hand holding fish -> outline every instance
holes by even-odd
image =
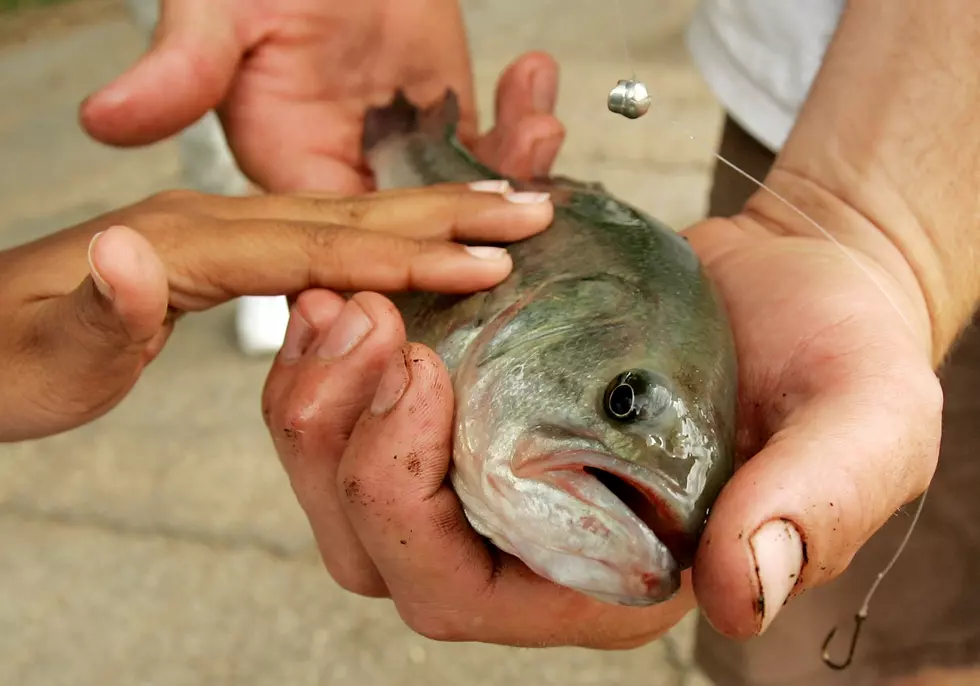
[[[436,638],[527,645],[631,646],[659,635],[697,602],[711,623],[728,637],[747,638],[766,630],[789,598],[840,575],[856,551],[897,509],[925,491],[937,463],[943,395],[934,370],[968,319],[980,294],[973,263],[948,249],[951,239],[967,240],[977,205],[967,171],[954,177],[962,203],[946,203],[944,193],[912,191],[950,178],[877,174],[856,185],[850,176],[868,147],[853,143],[848,161],[815,155],[833,135],[861,135],[818,108],[809,111],[761,190],[736,217],[707,221],[683,232],[725,303],[738,354],[738,469],[729,481],[730,432],[728,347],[711,298],[677,237],[596,187],[557,178],[531,184],[552,189],[556,218],[549,230],[510,247],[516,269],[509,279],[481,298],[390,301],[369,293],[344,301],[322,290],[303,295],[292,310],[291,339],[270,374],[264,396],[265,416],[294,489],[309,519],[329,571],[344,587],[369,596],[390,596],[402,617],[417,631]],[[380,112],[365,140],[376,175],[387,187],[491,176],[451,138],[452,98],[420,117],[402,97]],[[918,206],[883,229],[866,217],[892,213],[896,192]],[[833,235],[781,202],[784,197],[818,210]],[[678,573],[692,541],[698,540],[692,577]],[[905,78],[921,88],[926,75],[905,68]],[[948,232],[931,244],[925,237],[937,227]],[[706,502],[711,502],[706,529],[699,531]]]
[[[513,266],[507,253],[494,247],[466,247],[453,241],[510,240],[542,230],[552,218],[552,207],[545,196],[507,194],[494,184],[474,191],[463,185],[446,185],[428,190],[392,191],[346,198],[321,195],[230,198],[179,191],[164,193],[0,254],[2,328],[0,332],[0,354],[5,362],[0,394],[0,440],[24,440],[66,430],[96,418],[117,405],[137,381],[143,368],[160,352],[181,313],[204,310],[241,295],[294,294],[310,288],[398,290],[416,288],[457,293],[486,288],[504,279]]]
[[[527,55],[505,74],[498,92],[495,127],[479,137],[466,39],[457,0],[361,0],[354,3],[337,0],[163,0],[153,46],[134,67],[86,100],[81,109],[81,123],[92,136],[103,143],[126,146],[154,143],[187,127],[213,107],[219,113],[230,146],[243,173],[269,192],[291,192],[310,189],[360,193],[373,187],[361,158],[360,140],[364,113],[370,106],[387,101],[398,87],[420,103],[437,99],[448,85],[459,94],[462,112],[461,137],[487,163],[519,178],[548,170],[558,152],[565,132],[553,115],[557,88],[557,67],[553,59],[539,52]]]
[[[769,220],[782,214],[762,192],[753,201],[750,214],[708,221],[685,232],[723,295],[731,319],[739,354],[739,467],[714,504],[694,564],[694,588],[700,607],[714,627],[732,638],[747,638],[766,630],[786,601],[807,589],[827,583],[844,571],[853,555],[896,510],[924,492],[936,467],[941,425],[942,392],[931,365],[928,321],[916,286],[906,284],[873,257],[857,257],[887,291],[883,292],[841,249],[790,221],[779,225]]]
[[[440,640],[471,640],[522,646],[578,645],[612,649],[635,647],[651,641],[677,623],[694,606],[689,582],[675,598],[655,607],[631,608],[608,604],[554,584],[530,571],[524,564],[491,548],[470,526],[446,477],[450,466],[454,401],[446,366],[427,346],[405,343],[404,323],[391,301],[375,293],[360,293],[348,301],[328,291],[312,290],[300,295],[293,307],[286,342],[271,371],[264,391],[263,410],[279,455],[310,524],[329,574],[345,589],[369,597],[391,597],[403,619],[418,633]]]
[[[471,640],[526,646],[569,645],[609,648],[634,647],[661,635],[698,603],[715,627],[732,637],[746,638],[766,629],[787,598],[839,575],[859,546],[900,506],[923,491],[934,469],[940,429],[941,391],[930,364],[927,330],[906,324],[924,320],[916,291],[905,292],[886,271],[869,259],[904,310],[892,310],[877,287],[827,240],[788,233],[795,227],[767,228],[748,216],[702,223],[684,232],[718,286],[729,312],[739,352],[740,418],[738,453],[744,462],[714,504],[690,575],[684,571],[678,595],[653,607],[631,608],[595,600],[540,578],[518,560],[493,549],[471,528],[448,479],[453,448],[453,389],[446,367],[429,347],[406,343],[405,326],[391,300],[365,292],[348,301],[324,290],[303,293],[294,305],[288,339],[270,374],[264,394],[264,414],[292,486],[307,515],[329,572],[342,587],[362,595],[391,598],[406,622],[419,633],[443,640]]]

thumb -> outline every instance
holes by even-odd
[[[717,630],[731,638],[745,639],[765,631],[787,600],[805,590],[828,583],[844,571],[859,548],[900,508],[925,491],[937,462],[942,402],[938,382],[927,368],[920,375],[907,366],[896,378],[864,379],[853,387],[822,395],[801,406],[762,450],[737,471],[713,506],[694,565],[694,589],[705,616]]]
[[[23,372],[11,378],[18,387],[6,398],[17,397],[17,406],[0,407],[0,413],[13,427],[0,432],[0,440],[25,440],[49,435],[74,428],[103,415],[119,403],[137,381],[143,367],[160,350],[172,327],[167,321],[168,283],[164,266],[146,239],[127,227],[115,226],[93,237],[89,249],[90,274],[73,292],[43,300],[31,316],[22,358],[11,361]]]
[[[241,57],[247,46],[239,30],[244,12],[235,0],[163,0],[159,21],[150,50],[134,65],[110,84],[88,98],[80,107],[81,126],[94,138],[109,145],[129,146],[153,143],[183,130],[219,104],[226,95]]]
[[[91,274],[74,291],[49,303],[49,307],[41,311],[37,323],[53,333],[48,357],[54,364],[45,364],[41,374],[51,377],[49,388],[61,388],[60,399],[65,405],[65,419],[72,423],[90,420],[113,407],[135,384],[143,367],[158,352],[170,331],[166,322],[169,290],[165,267],[148,241],[138,233],[124,226],[115,226],[94,236],[90,244],[88,256]]]
[[[89,344],[99,346],[108,344],[117,348],[121,345],[141,350],[159,334],[166,318],[169,298],[169,288],[166,268],[147,239],[134,230],[124,226],[114,226],[93,236],[88,251],[90,275],[70,296],[71,303],[78,315],[79,322],[88,326],[91,332],[101,332],[91,338]]]

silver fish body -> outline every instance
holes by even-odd
[[[737,370],[731,330],[717,294],[685,239],[650,217],[609,195],[601,186],[552,177],[530,183],[510,182],[517,188],[550,191],[555,208],[554,222],[544,232],[507,246],[515,265],[512,274],[496,288],[464,297],[413,292],[392,298],[404,317],[408,338],[429,346],[441,356],[452,375],[456,404],[452,484],[474,529],[551,581],[606,601],[628,605],[648,605],[670,599],[680,587],[680,571],[690,564],[710,506],[733,471]],[[455,139],[456,99],[450,91],[440,105],[420,112],[399,93],[391,105],[368,113],[364,137],[365,154],[380,189],[503,178],[474,159]]]

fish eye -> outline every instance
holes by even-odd
[[[617,375],[606,387],[603,402],[604,411],[613,420],[626,423],[646,420],[654,418],[663,412],[669,404],[671,394],[664,384],[657,381],[653,374],[642,370],[630,370]]]

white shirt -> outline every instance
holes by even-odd
[[[772,151],[777,152],[785,142],[820,65],[844,7],[845,0],[701,0],[687,32],[687,44],[696,65],[718,99],[735,121]]]

